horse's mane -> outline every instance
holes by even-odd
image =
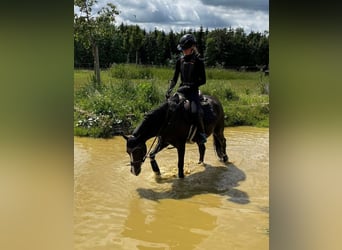
[[[133,136],[137,137],[148,132],[154,132],[152,131],[158,129],[164,124],[167,117],[168,106],[168,102],[165,102],[156,108],[148,112],[145,116],[142,122],[137,126],[133,132]]]

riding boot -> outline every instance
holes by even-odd
[[[198,130],[200,138],[200,139],[199,143],[202,144],[206,143],[207,141],[206,135],[204,127],[203,118],[199,111],[197,114],[197,122]]]

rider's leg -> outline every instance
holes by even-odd
[[[200,106],[199,107],[199,102],[197,105],[196,101],[192,101],[191,104],[191,112],[193,115],[197,124],[198,130],[200,137],[200,144],[203,144],[207,142],[206,136],[203,119],[203,113]]]

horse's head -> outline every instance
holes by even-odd
[[[126,150],[130,157],[131,173],[137,176],[140,174],[141,170],[141,166],[144,161],[146,157],[147,148],[145,143],[143,142],[139,142],[136,137],[123,135],[127,142],[126,145]]]

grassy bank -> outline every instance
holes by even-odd
[[[109,137],[121,131],[129,134],[143,118],[144,113],[149,111],[162,103],[165,99],[165,93],[168,87],[168,81],[173,77],[173,68],[161,67],[151,67],[131,65],[116,65],[111,68],[101,72],[101,78],[103,83],[100,88],[94,84],[93,77],[93,72],[89,70],[75,70],[74,75],[74,134],[81,136],[104,137]],[[235,126],[248,125],[253,126],[268,127],[269,123],[269,97],[266,93],[264,84],[269,82],[269,78],[264,76],[259,72],[239,72],[231,70],[217,69],[206,68],[207,79],[207,83],[200,87],[202,93],[216,96],[221,102],[224,108],[225,114],[225,126]]]

